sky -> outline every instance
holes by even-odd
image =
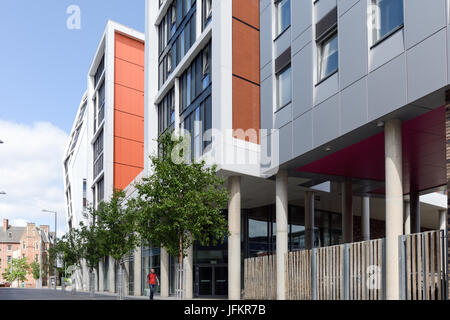
[[[5,141],[0,146],[0,192],[5,191],[7,195],[0,195],[0,219],[7,218],[12,225],[23,225],[27,222],[34,222],[38,225],[47,224],[54,228],[54,215],[42,212],[42,208],[58,212],[58,235],[67,230],[65,212],[62,157],[82,95],[86,89],[87,73],[108,19],[113,20],[142,32],[145,24],[145,0],[0,0],[0,38],[2,42],[0,46],[0,140]],[[80,16],[79,29],[74,19],[74,10],[68,13],[68,9],[75,5],[79,8]],[[68,28],[68,20],[70,25],[76,28]]]

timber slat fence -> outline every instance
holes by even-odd
[[[446,299],[447,291],[447,263],[446,259],[447,251],[444,231],[441,230],[401,236],[400,239],[400,248],[401,260],[405,262],[402,264],[401,277],[403,285],[401,288],[402,298],[408,300],[441,300]]]
[[[385,239],[367,241],[286,253],[285,257],[286,283],[286,299],[293,300],[382,300],[386,299],[386,278]],[[447,298],[447,280],[446,239],[443,231],[434,231],[399,237],[399,252],[401,292],[401,299],[414,300],[439,300]],[[245,259],[244,267],[244,299],[276,299],[276,255]]]
[[[276,295],[277,290],[276,285],[276,255],[269,255],[260,257],[245,259],[244,266],[244,299],[251,300],[275,300],[277,296]]]

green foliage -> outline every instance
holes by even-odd
[[[115,191],[110,201],[100,203],[97,210],[96,210],[98,234],[100,249],[105,256],[110,256],[119,261],[127,254],[133,250],[137,246],[139,242],[135,233],[136,225],[136,212],[125,203],[125,192],[116,190]]]
[[[183,142],[182,138],[173,141],[172,137],[168,134],[162,136],[158,142],[163,152],[158,156],[150,156],[153,174],[135,186],[138,192],[138,197],[129,201],[129,207],[136,209],[138,221],[137,229],[143,240],[155,246],[164,247],[171,256],[186,256],[186,251],[196,240],[202,245],[222,243],[228,234],[227,221],[222,211],[227,205],[229,198],[228,191],[223,187],[225,180],[216,175],[216,166],[207,167],[204,161],[189,163],[185,161],[172,161],[172,154],[184,157],[183,149],[178,149]]]
[[[80,229],[77,231],[79,239],[79,243],[80,247],[79,249],[80,257],[86,260],[86,263],[90,270],[97,268],[99,262],[103,257],[103,255],[100,244],[103,242],[100,236],[101,232],[96,224],[97,215],[95,210],[91,206],[89,209],[89,214],[91,218],[91,222],[87,227],[80,221]]]
[[[6,271],[2,274],[3,278],[7,279],[8,282],[12,282],[16,280],[17,280],[19,284],[20,281],[24,281],[26,280],[26,276],[30,268],[29,264],[27,262],[26,258],[21,258],[17,259],[12,259],[8,264]]]
[[[81,239],[80,232],[76,229],[72,229],[59,240],[56,244],[56,246],[50,249],[50,259],[53,261],[58,256],[62,257],[63,262],[65,266],[80,266],[82,255]]]
[[[33,278],[34,279],[36,280],[40,278],[40,266],[38,262],[34,261],[30,264],[31,270],[31,271]]]

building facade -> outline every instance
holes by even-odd
[[[87,201],[94,204],[109,197],[114,186],[126,190],[129,197],[135,194],[130,181],[150,174],[148,156],[158,152],[157,138],[164,133],[181,129],[190,134],[191,159],[204,159],[218,166],[218,174],[227,177],[231,200],[224,212],[228,218],[230,235],[223,244],[216,247],[194,246],[185,259],[185,297],[227,297],[240,300],[244,286],[244,259],[276,254],[277,299],[286,299],[285,256],[288,252],[384,238],[386,242],[386,299],[400,299],[398,238],[403,235],[447,228],[446,109],[450,67],[448,41],[449,18],[447,1],[361,0],[228,0],[146,0],[145,66],[143,62],[143,35],[131,36],[140,40],[139,58],[128,69],[121,63],[134,55],[116,59],[115,73],[108,73],[112,65],[111,48],[115,25],[110,22],[89,73],[87,100],[88,107],[86,160]],[[128,294],[147,295],[146,274],[153,267],[160,276],[162,298],[174,294],[177,261],[160,248],[140,247],[127,264]],[[114,262],[107,257],[99,266],[98,289],[115,291]],[[110,80],[124,69],[127,82],[137,73],[146,75],[131,95],[130,85]],[[95,112],[101,86],[103,49],[105,53],[105,114]],[[116,104],[143,106],[130,118],[116,110]],[[123,120],[123,126],[116,129],[111,119]],[[135,147],[139,152],[121,153],[122,147],[128,150]],[[79,192],[68,203],[82,199]],[[102,136],[104,147],[100,147],[96,140]],[[96,119],[105,119],[103,125]]]
[[[26,258],[27,263],[30,264],[35,260],[40,265],[42,270],[40,279],[34,279],[30,269],[26,276],[26,279],[23,283],[24,287],[31,288],[48,285],[49,268],[48,261],[49,250],[53,242],[54,233],[50,233],[49,225],[40,225],[38,228],[35,223],[27,223],[27,227],[17,227],[9,225],[8,219],[4,219],[2,230],[0,230],[0,255],[1,259],[0,268],[0,282],[6,281],[2,275],[6,270],[9,262],[13,259]],[[18,283],[12,283],[14,287]]]
[[[446,220],[445,109],[449,67],[447,39],[449,21],[447,1],[442,0],[431,3],[397,0],[334,0],[300,1],[283,0],[167,1],[147,1],[146,16],[146,155],[157,150],[154,140],[166,130],[185,129],[191,134],[192,159],[205,158],[218,165],[218,174],[228,177],[231,199],[227,212],[231,235],[222,248],[195,248],[185,262],[187,272],[186,297],[209,295],[224,295],[239,300],[243,287],[243,258],[275,253],[279,258],[291,251],[386,237],[386,298],[400,299],[398,237],[403,234],[439,229]],[[161,288],[163,297],[172,293],[173,263],[161,248],[160,262],[161,279],[170,284]],[[285,259],[277,258],[277,298],[285,299]],[[221,139],[211,139],[207,129],[217,130]],[[158,38],[158,47],[149,41]],[[435,199],[430,202],[425,199],[430,195]],[[152,122],[157,116],[158,127]],[[243,154],[247,161],[238,160]]]
[[[64,158],[65,184],[68,228],[78,228],[80,223],[89,224],[89,207],[95,208],[103,200],[111,197],[115,189],[124,190],[144,168],[144,62],[145,58],[144,43],[144,35],[134,30],[112,21],[108,21],[87,75],[87,89],[82,98],[74,123]],[[118,266],[112,259],[106,258],[97,271],[96,286],[98,290],[115,292],[115,274]],[[76,289],[89,289],[88,271],[85,265],[82,270],[76,272]]]

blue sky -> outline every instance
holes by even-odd
[[[54,228],[53,215],[40,211],[46,209],[58,212],[58,235],[67,230],[62,161],[64,151],[80,100],[86,88],[87,72],[108,19],[115,21],[144,32],[145,16],[145,0],[0,0],[0,137],[5,143],[0,145],[0,191],[5,191],[7,195],[0,195],[0,220],[4,218],[9,219],[11,225],[19,226],[33,221],[38,225],[47,224]],[[67,28],[67,21],[70,16],[66,11],[70,5],[77,5],[81,11],[81,30],[71,30]]]
[[[145,14],[145,0],[0,0],[0,38],[2,42],[0,52],[0,119],[28,124],[38,121],[48,121],[69,133],[80,99],[86,87],[86,79],[89,66],[108,19],[110,19],[144,32]],[[65,12],[70,5],[78,5],[81,10],[81,30],[69,30],[65,24],[70,15]]]

